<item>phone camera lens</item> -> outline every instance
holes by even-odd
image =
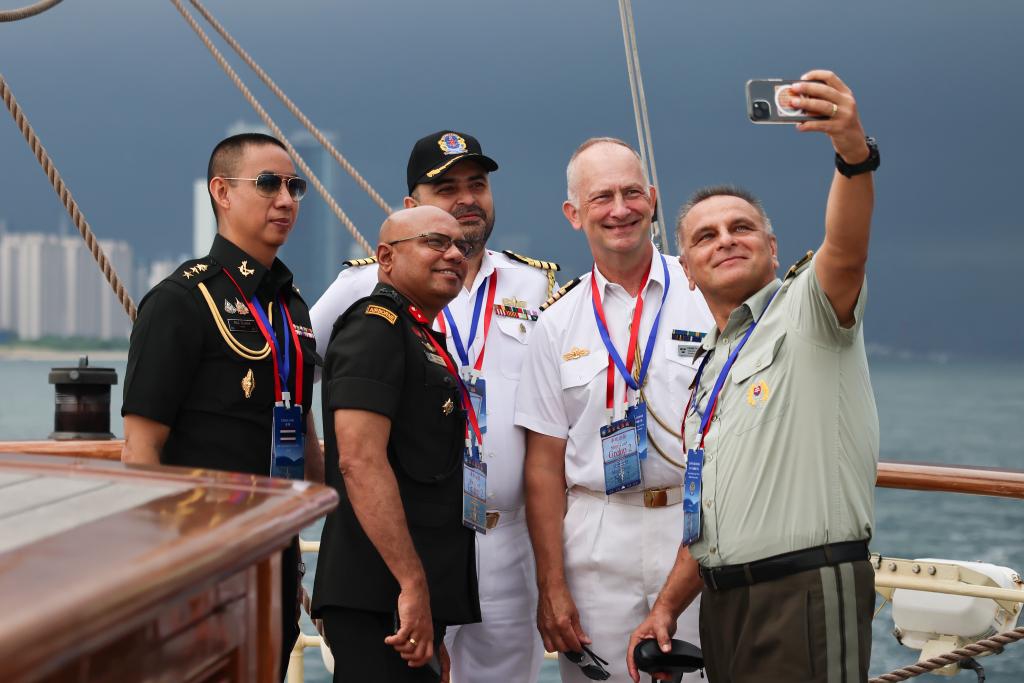
[[[752,114],[754,119],[765,119],[770,117],[770,110],[768,101],[758,100],[753,102],[752,109]]]

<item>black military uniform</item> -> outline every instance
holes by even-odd
[[[317,566],[312,606],[313,616],[326,616],[327,635],[336,658],[335,680],[438,680],[427,667],[411,670],[382,639],[393,632],[399,585],[357,520],[340,473],[332,413],[339,409],[363,409],[384,415],[392,421],[386,457],[395,475],[411,537],[426,573],[437,648],[446,626],[480,621],[473,532],[462,525],[462,454],[466,427],[457,384],[427,335],[432,335],[445,355],[445,338],[430,329],[430,322],[393,287],[379,283],[371,296],[357,301],[335,324],[325,360],[322,384],[326,450],[325,461],[326,482],[338,490],[341,502],[326,520]],[[332,619],[347,625],[335,630]]]
[[[301,404],[305,415],[312,401],[313,374],[317,356],[307,305],[293,286],[291,272],[276,258],[269,270],[221,235],[216,236],[208,257],[185,262],[143,298],[131,336],[121,415],[132,414],[151,419],[172,428],[161,454],[162,464],[233,471],[270,476],[273,409],[275,398],[272,354],[256,323],[255,314],[244,302],[257,298],[271,317],[278,345],[282,348],[289,329],[278,302],[284,300],[298,333],[304,366]],[[282,555],[282,679],[298,629],[296,612],[288,607],[297,604],[299,553],[296,541]],[[288,387],[294,394],[297,373],[295,348],[291,348]]]

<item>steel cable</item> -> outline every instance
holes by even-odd
[[[136,307],[115,270],[112,266],[83,214],[16,100],[5,79],[0,74],[0,95],[29,146],[100,268],[105,278],[114,291],[130,319],[134,323],[136,316]]]
[[[185,8],[180,0],[170,0],[207,48],[224,71],[260,117],[264,123],[285,146],[290,155],[333,212],[344,225],[357,243],[370,255],[374,255],[374,250],[312,170],[251,92],[195,19]]]
[[[261,80],[279,99],[285,106],[306,128],[310,133],[330,154],[336,161],[386,214],[390,215],[392,208],[384,199],[340,152],[312,122],[277,85],[269,76],[198,0],[189,0],[194,7],[219,34],[245,63],[252,69]]]

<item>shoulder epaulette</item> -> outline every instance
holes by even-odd
[[[343,266],[353,267],[357,267],[370,265],[378,263],[376,257],[368,257],[366,258],[350,259],[343,262]]]
[[[208,256],[197,259],[193,259],[185,262],[177,267],[170,275],[167,279],[186,287],[194,286],[200,282],[211,277],[221,271],[220,267],[215,265],[210,258]]]
[[[540,311],[543,312],[561,298],[569,291],[581,282],[581,278],[574,278],[568,282],[550,296],[551,297],[540,306]]]
[[[503,250],[502,253],[509,258],[515,261],[526,264],[535,268],[548,271],[560,271],[560,265],[555,262],[545,261],[518,254],[509,250]]]
[[[813,251],[807,251],[803,257],[790,267],[783,279],[784,280],[791,278],[798,274],[806,265],[810,263],[814,253]]]

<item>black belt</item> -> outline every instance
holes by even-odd
[[[778,579],[801,572],[869,558],[868,542],[862,540],[830,544],[787,553],[749,563],[710,568],[699,566],[700,574],[706,586],[712,590],[719,591]]]

